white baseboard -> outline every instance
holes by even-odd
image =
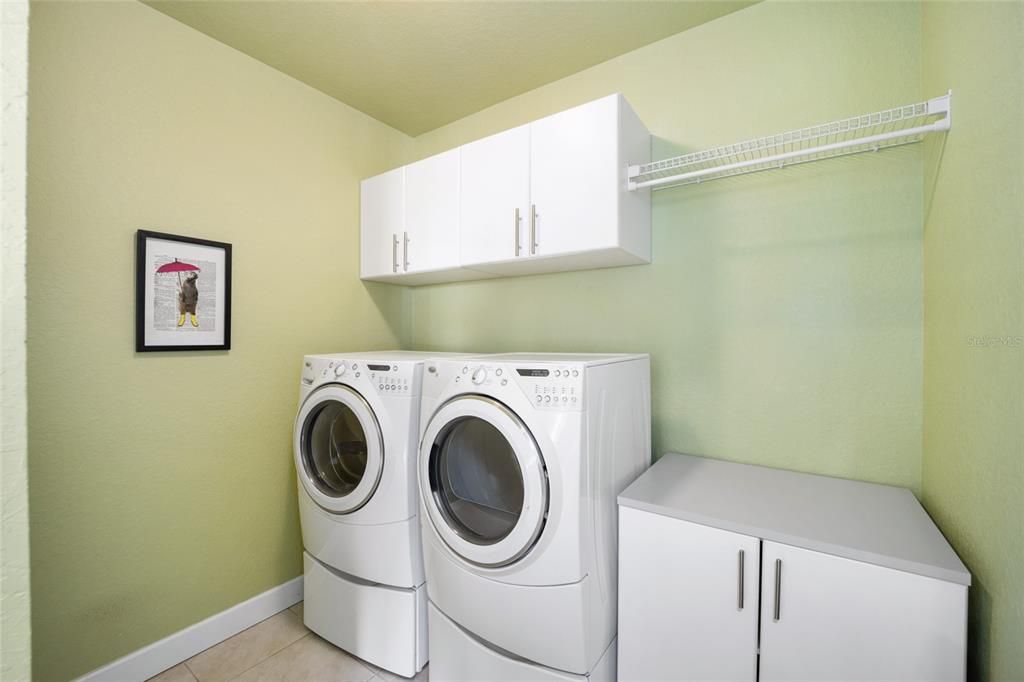
[[[297,603],[303,599],[303,576],[291,580],[121,658],[78,678],[78,682],[141,682],[166,670]]]

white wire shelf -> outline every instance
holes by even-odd
[[[664,189],[832,158],[873,151],[920,142],[929,133],[949,130],[951,126],[951,90],[946,95],[918,103],[768,136],[628,168],[628,189],[635,190],[645,188]]]

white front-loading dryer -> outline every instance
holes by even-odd
[[[650,464],[650,369],[647,355],[508,354],[428,361],[423,380],[422,424],[418,466],[425,562],[429,598],[447,628],[460,628],[465,637],[453,635],[432,656],[445,658],[433,672],[461,669],[452,663],[453,643],[470,641],[491,647],[496,661],[513,656],[569,675],[586,676],[604,667],[615,638],[617,494]]]
[[[412,676],[422,668],[427,658],[426,600],[419,525],[415,465],[420,408],[420,390],[424,361],[438,355],[400,351],[305,356],[302,367],[299,407],[294,426],[293,452],[298,483],[298,502],[304,551],[304,619],[307,627],[350,653],[401,675]]]

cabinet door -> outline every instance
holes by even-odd
[[[897,570],[765,541],[762,550],[762,607],[760,678],[762,682],[799,680],[916,681],[964,680],[965,673],[966,587]]]
[[[360,205],[360,236],[361,278],[393,276],[400,272],[399,249],[404,227],[404,168],[399,168],[362,181]]]
[[[754,681],[756,674],[757,652],[759,539],[620,506],[619,558],[618,673],[622,682],[663,680]]]
[[[511,259],[528,254],[524,227],[528,218],[530,177],[530,126],[522,126],[461,146],[461,188],[460,209],[461,263],[466,267]],[[517,244],[521,247],[517,255]]]
[[[625,170],[619,168],[618,151],[618,97],[611,96],[542,119],[531,124],[530,195],[536,214],[533,219],[534,251],[541,256],[613,247],[618,244],[618,209],[619,177]]]
[[[455,149],[405,166],[405,230],[401,237],[400,252],[401,272],[416,272],[458,267],[459,261],[459,150]]]

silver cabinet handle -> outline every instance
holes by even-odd
[[[403,247],[403,254],[404,270],[408,271],[409,267],[408,250],[409,242],[408,231],[403,232],[403,238],[404,242]]]
[[[781,584],[782,563],[781,559],[776,559],[775,564],[775,587],[773,620],[777,623],[780,619]]]
[[[738,552],[738,600],[737,602],[738,610],[742,611],[744,607],[744,589],[745,551],[741,548]]]
[[[535,255],[538,248],[536,222],[537,224],[537,214],[535,205],[531,204],[530,236],[530,251],[531,255]]]
[[[397,251],[398,243],[397,234],[393,234],[392,254],[393,268],[393,273],[397,273],[398,269]]]
[[[521,247],[519,227],[521,221],[519,208],[517,206],[514,210],[514,256],[517,257],[521,254]]]

